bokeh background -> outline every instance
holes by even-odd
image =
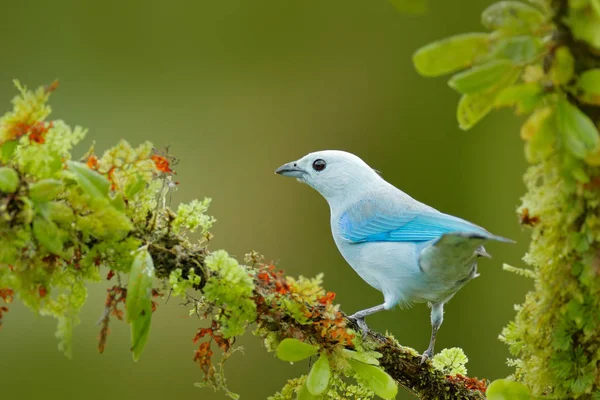
[[[328,208],[323,198],[306,186],[273,174],[275,167],[319,149],[343,149],[357,154],[383,173],[385,178],[416,198],[446,212],[469,219],[498,234],[516,239],[517,245],[492,244],[487,247],[495,259],[480,262],[481,277],[466,286],[446,307],[445,321],[438,336],[437,348],[461,346],[469,357],[469,374],[492,379],[509,375],[507,348],[497,339],[502,327],[514,316],[513,305],[520,302],[531,282],[501,270],[502,262],[520,266],[529,236],[519,228],[514,211],[524,190],[521,177],[525,168],[517,118],[507,111],[496,112],[470,132],[459,131],[454,117],[458,95],[448,88],[444,79],[419,78],[411,64],[411,55],[420,45],[455,33],[480,30],[479,15],[490,0],[432,1],[430,12],[422,16],[401,14],[385,0],[252,0],[184,1],[136,0],[103,2],[3,0],[0,4],[0,102],[6,110],[15,91],[10,80],[17,78],[32,87],[60,78],[61,87],[52,97],[53,116],[90,129],[79,155],[95,140],[98,151],[124,137],[134,145],[148,139],[158,146],[169,144],[181,161],[177,168],[180,185],[175,202],[207,196],[214,200],[210,211],[217,219],[213,248],[222,248],[239,257],[254,248],[293,275],[325,273],[325,283],[348,313],[381,303],[381,295],[359,279],[338,253],[330,234]],[[74,337],[74,359],[68,361],[56,348],[54,320],[37,317],[16,302],[6,316],[0,333],[1,397],[9,399],[223,399],[225,395],[192,386],[202,375],[192,360],[192,338],[200,322],[186,317],[187,311],[175,301],[160,305],[143,358],[136,364],[130,360],[128,325],[114,322],[106,353],[97,354],[98,320],[102,313],[106,285],[93,286]],[[287,365],[265,351],[259,339],[248,335],[238,342],[246,349],[229,360],[227,374],[230,388],[247,399],[265,399],[291,378],[309,370],[306,363]],[[402,343],[422,351],[427,346],[430,329],[428,308],[420,304],[411,309],[379,313],[368,320],[372,328],[393,333]],[[411,398],[405,392],[398,399]]]

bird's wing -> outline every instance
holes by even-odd
[[[476,238],[503,241],[511,241],[494,235],[482,228],[463,219],[442,213],[418,202],[409,197],[392,192],[377,195],[357,202],[347,209],[341,216],[339,220],[340,233],[342,238],[353,243],[390,241],[403,242],[423,242],[438,239],[447,234],[458,233]]]

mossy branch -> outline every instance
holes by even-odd
[[[600,267],[600,222],[600,136],[598,129],[600,122],[600,0],[530,0],[531,5],[520,1],[500,1],[483,10],[481,23],[492,32],[457,35],[425,46],[414,55],[415,66],[423,76],[436,76],[465,69],[449,79],[450,86],[462,94],[458,107],[458,121],[462,129],[469,129],[495,108],[514,107],[517,114],[529,115],[520,132],[525,144],[525,154],[530,166],[525,174],[527,191],[518,210],[522,226],[532,227],[532,241],[524,260],[532,269],[505,267],[510,271],[533,278],[534,286],[517,310],[516,318],[503,330],[501,339],[508,344],[511,352],[517,358],[508,362],[516,369],[511,379],[525,383],[533,397],[554,398],[600,398]]]
[[[257,253],[252,253],[245,258],[250,266],[239,266],[252,277],[253,291],[250,297],[256,309],[255,320],[240,322],[243,326],[256,324],[255,334],[264,338],[268,350],[274,350],[284,338],[294,338],[310,344],[329,354],[334,354],[342,349],[378,352],[379,365],[396,381],[409,392],[422,399],[483,399],[487,382],[457,374],[447,376],[432,366],[431,362],[421,363],[421,355],[414,350],[400,345],[392,336],[370,331],[365,339],[355,336],[359,330],[354,321],[348,318],[333,302],[335,295],[322,289],[320,276],[314,279],[286,277],[272,265],[265,264]],[[206,254],[190,250],[188,245],[169,238],[166,246],[152,245],[150,249],[156,270],[167,276],[176,268],[184,268],[190,265],[201,266],[202,275],[209,277],[194,288],[203,293],[205,282],[215,279],[223,283],[223,272],[219,270],[211,272],[204,264]],[[223,305],[225,309],[213,310],[213,328],[231,316],[227,310],[235,305]],[[219,327],[209,334],[219,334]],[[203,358],[204,363],[211,362]],[[209,374],[208,379],[215,379]]]

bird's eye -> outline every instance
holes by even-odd
[[[318,159],[314,161],[312,165],[314,170],[316,171],[320,171],[324,170],[326,166],[326,162],[322,159]]]

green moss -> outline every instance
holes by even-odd
[[[207,300],[216,304],[220,307],[221,311],[217,318],[221,325],[221,331],[224,337],[228,338],[243,334],[248,323],[256,320],[256,305],[251,298],[253,294],[254,284],[248,273],[248,269],[241,265],[223,250],[219,250],[210,254],[205,260],[206,267],[215,274],[207,282],[204,288],[204,294]]]

